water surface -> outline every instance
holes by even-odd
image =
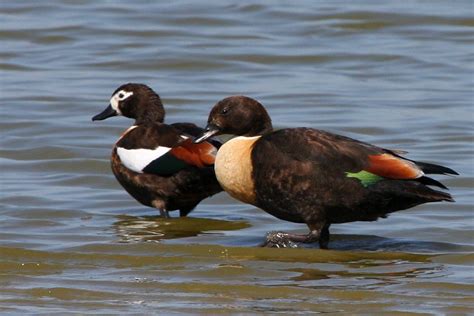
[[[221,1],[213,4],[180,1],[170,3],[49,0],[0,3],[1,140],[0,155],[0,311],[4,313],[157,313],[313,313],[466,314],[473,311],[473,190],[474,161],[473,148],[473,2],[407,1],[397,3],[300,1],[297,5],[281,2]],[[92,123],[89,119],[108,105],[110,94],[124,82],[143,82],[159,92],[166,106],[168,122],[189,121],[204,125],[211,105],[225,96],[242,93],[258,99],[268,108],[276,127],[307,126],[329,130],[382,146],[410,151],[410,158],[446,165],[460,172],[460,177],[436,177],[450,187],[456,203],[429,204],[394,214],[375,223],[353,223],[333,226],[329,252],[316,249],[263,249],[256,247],[268,230],[306,231],[305,226],[283,222],[253,207],[239,203],[223,193],[202,202],[188,219],[158,219],[156,211],[139,205],[123,191],[111,174],[108,160],[114,141],[132,123],[123,117]]]

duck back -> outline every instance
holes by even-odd
[[[382,149],[350,138],[314,129],[303,128],[285,129],[263,136],[255,143],[252,153],[253,176],[255,187],[256,205],[280,219],[300,223],[324,220],[330,223],[340,223],[356,221],[371,221],[395,211],[409,208],[422,203],[438,201],[451,201],[449,194],[431,189],[415,179],[402,180],[385,178],[366,171],[370,166],[368,156],[381,154]]]

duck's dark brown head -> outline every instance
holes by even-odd
[[[165,112],[159,95],[146,85],[134,83],[127,83],[115,90],[110,100],[110,105],[102,112],[93,117],[92,120],[103,120],[115,116],[122,115],[129,118],[135,119],[137,125],[138,124],[144,122],[157,122],[162,123],[164,120]]]
[[[244,96],[231,96],[219,101],[212,109],[209,115],[208,122],[205,132],[196,139],[195,142],[201,142],[214,135],[227,134],[246,136],[253,136],[265,134],[272,131],[272,126],[271,119],[262,104],[251,98]]]

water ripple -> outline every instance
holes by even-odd
[[[473,110],[472,2],[429,2],[412,1],[377,3],[366,1],[350,3],[303,1],[296,6],[290,3],[262,3],[222,1],[212,4],[185,0],[169,3],[141,0],[131,3],[56,0],[49,2],[28,1],[3,3],[0,9],[2,123],[0,127],[0,284],[0,310],[5,313],[156,313],[157,308],[164,313],[297,313],[330,312],[359,314],[398,313],[468,314],[472,309],[472,223],[474,175]],[[304,126],[325,129],[389,148],[408,150],[410,158],[447,165],[462,174],[458,177],[436,176],[448,186],[457,203],[429,204],[398,213],[375,223],[350,223],[333,227],[332,251],[321,251],[310,245],[309,249],[261,249],[256,247],[269,230],[307,231],[300,225],[283,222],[249,205],[240,204],[221,193],[201,203],[189,219],[157,220],[157,211],[138,204],[123,191],[110,172],[109,154],[115,141],[132,122],[122,117],[92,124],[91,117],[104,109],[117,85],[131,81],[148,83],[162,95],[169,122],[188,121],[204,125],[211,106],[226,95],[245,94],[257,98],[267,107],[277,128]]]

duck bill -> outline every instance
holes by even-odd
[[[208,124],[206,127],[204,132],[199,135],[194,139],[194,143],[200,143],[215,135],[219,133],[220,131],[217,126],[211,125],[213,124]]]
[[[110,117],[117,116],[118,114],[112,107],[110,104],[105,110],[100,113],[96,115],[92,118],[92,121],[102,120],[106,119]]]

